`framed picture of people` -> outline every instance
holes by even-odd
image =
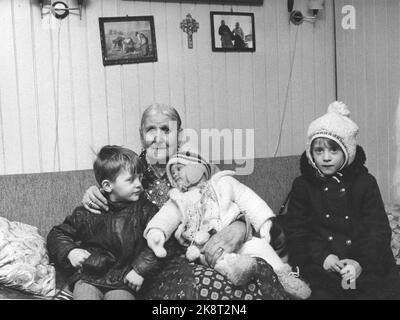
[[[254,52],[256,48],[255,36],[254,17],[254,13],[232,12],[222,12],[212,11],[210,13],[211,25],[211,29],[212,51],[229,52],[245,51]]]
[[[101,43],[103,63],[104,66],[110,65],[125,64],[148,62],[153,62],[157,61],[157,53],[155,32],[153,16],[128,16],[124,17],[100,17],[99,22]]]

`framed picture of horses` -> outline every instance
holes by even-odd
[[[104,66],[110,65],[127,64],[149,62],[153,62],[157,61],[157,53],[154,20],[153,16],[128,16],[124,17],[100,17],[99,22],[101,43],[103,63]]]
[[[214,11],[210,12],[211,26],[211,31],[212,51],[221,52],[237,52],[243,51],[254,52],[256,48],[255,36],[254,15],[253,13],[236,12],[221,12]]]

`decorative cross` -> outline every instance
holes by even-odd
[[[185,20],[184,18],[180,24],[181,29],[186,33],[188,34],[188,48],[191,49],[193,48],[193,40],[192,36],[195,31],[196,33],[199,27],[199,24],[196,20],[192,18],[191,14],[187,14]]]

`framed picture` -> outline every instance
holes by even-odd
[[[211,24],[211,29],[212,51],[232,52],[245,51],[254,52],[256,47],[255,36],[254,17],[253,13],[215,12],[210,12]]]
[[[103,65],[130,64],[134,63],[151,62],[157,61],[157,53],[155,33],[154,22],[153,16],[128,16],[124,17],[100,17],[99,22],[101,43],[102,51]]]

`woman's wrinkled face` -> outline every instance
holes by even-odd
[[[343,152],[340,148],[332,147],[327,143],[326,143],[325,139],[318,139],[312,146],[311,152],[315,163],[318,168],[323,174],[327,176],[331,176],[337,172],[342,166],[345,160],[345,157]]]
[[[178,146],[178,140],[179,132],[177,126],[177,122],[172,120],[165,114],[158,112],[153,112],[145,119],[141,134],[142,141],[142,145],[146,151],[147,157],[151,164],[158,164],[165,165],[167,162],[169,157],[177,152]]]

